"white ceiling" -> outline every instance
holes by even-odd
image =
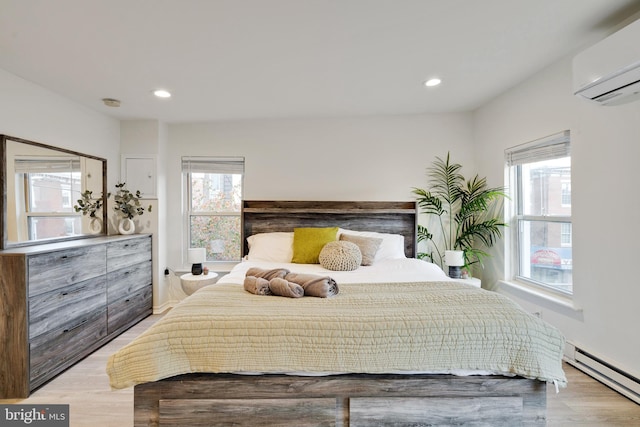
[[[640,10],[640,0],[0,0],[0,68],[91,108],[121,119],[157,119],[168,123],[261,118],[350,116],[355,115],[433,113],[473,110],[558,59],[603,37],[616,25]],[[174,93],[170,100],[155,100],[150,90],[162,87]],[[444,82],[438,88],[424,89],[422,82],[432,76],[439,76]],[[120,108],[105,107],[100,100],[105,97],[118,98],[122,103]]]

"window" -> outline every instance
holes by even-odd
[[[564,182],[562,183],[561,194],[561,202],[563,206],[571,206],[571,183],[569,182]]]
[[[182,170],[185,200],[185,226],[187,239],[183,252],[186,256],[187,248],[206,248],[206,258],[207,262],[239,261],[241,257],[241,212],[242,188],[244,169],[244,158],[183,157],[182,162]]]
[[[561,242],[562,246],[569,246],[570,248],[572,241],[572,234],[571,224],[569,223],[562,223],[561,226]]]
[[[74,201],[80,198],[81,178],[80,158],[68,158],[22,156],[15,159],[16,186],[26,195],[24,206],[18,207],[23,213],[27,231],[28,239],[43,239],[69,236],[81,233],[81,215],[76,213],[73,208]]]
[[[511,191],[511,207],[512,217],[510,221],[513,259],[511,263],[512,279],[522,281],[570,296],[573,291],[572,281],[571,218],[571,172],[570,139],[569,130],[555,135],[511,148],[506,150],[506,163],[509,170],[509,187]]]

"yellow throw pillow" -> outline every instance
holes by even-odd
[[[337,240],[338,227],[327,227],[325,228],[294,228],[293,253],[292,263],[309,264],[319,264],[319,254],[326,243]]]

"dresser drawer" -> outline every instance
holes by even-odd
[[[106,271],[105,259],[106,251],[105,244],[61,250],[29,256],[28,261],[28,273],[29,293],[30,297],[95,277],[104,275]]]
[[[119,300],[113,302],[108,305],[108,333],[111,334],[124,327],[127,327],[146,317],[152,313],[152,286],[148,285],[133,294],[127,296]]]
[[[106,275],[94,278],[29,298],[29,339],[37,337],[53,329],[64,328],[77,324],[79,320],[89,317],[94,312],[104,310],[106,306]]]
[[[112,242],[107,245],[107,271],[112,271],[151,260],[151,239],[148,235],[143,237],[136,238],[121,240],[123,241]]]
[[[89,354],[102,344],[102,340],[107,336],[107,315],[104,309],[81,318],[75,319],[75,323],[70,323],[48,331],[44,334],[30,341],[30,388],[32,389],[40,385],[82,358]]]
[[[151,261],[146,261],[141,263],[123,268],[115,271],[111,271],[107,273],[107,302],[110,303],[133,293],[138,290],[152,284],[152,266]]]

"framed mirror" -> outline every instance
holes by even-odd
[[[106,184],[106,159],[23,139],[0,134],[2,160],[0,164],[3,194],[0,200],[0,217],[2,225],[0,240],[1,249],[45,243],[85,238],[98,234],[106,234],[106,203],[107,199]],[[101,201],[101,208],[96,212],[94,217],[76,211],[75,207],[85,191],[91,191],[92,202]]]

